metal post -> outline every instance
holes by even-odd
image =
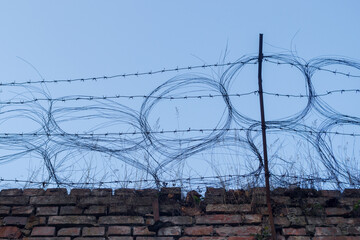
[[[260,106],[261,118],[262,136],[263,142],[264,164],[265,172],[266,194],[266,200],[269,214],[269,218],[271,230],[271,236],[272,240],[276,240],[276,234],[273,216],[272,211],[270,193],[270,185],[269,178],[270,176],[268,166],[267,146],[266,139],[266,127],[265,120],[264,105],[263,98],[262,77],[262,71],[263,49],[263,34],[259,34],[259,46],[258,67],[258,78],[259,92]]]

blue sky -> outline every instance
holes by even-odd
[[[359,61],[360,52],[358,24],[360,20],[358,12],[360,5],[359,1],[179,1],[100,1],[78,0],[74,1],[2,1],[0,5],[0,81],[4,82],[46,79],[59,79],[78,78],[146,71],[220,62],[227,48],[227,61],[234,61],[244,55],[257,54],[259,33],[264,33],[264,53],[282,53],[291,51],[296,55],[307,60],[321,56],[345,56]],[[43,88],[54,97],[83,94],[87,95],[148,94],[157,86],[180,73],[169,73],[152,77],[120,79],[83,84],[50,84]],[[217,106],[221,109],[223,105],[198,103],[197,108],[207,111],[206,120],[201,119],[202,112],[181,103],[173,103],[160,107],[156,115],[151,117],[152,125],[160,118],[160,128],[169,129],[180,128],[213,127],[223,113],[213,113],[212,106]],[[264,66],[264,90],[298,93],[299,89],[303,92],[304,85],[299,74],[288,69],[280,73],[277,68]],[[304,102],[282,103],[285,109],[278,107],[279,102],[269,100],[266,111],[270,119],[282,118],[299,111]],[[257,84],[256,66],[245,71],[246,85],[235,83],[234,89],[242,87],[250,91],[256,90]],[[33,128],[22,120],[15,119],[0,130],[0,132],[14,132],[21,126],[21,133]],[[23,90],[1,87],[0,100],[4,101],[17,95]],[[244,104],[244,113],[255,118],[259,117],[257,101],[253,104]],[[6,170],[19,166],[14,163],[2,165],[4,170],[3,176],[14,179],[16,173]],[[18,178],[28,178],[27,173],[35,167],[27,162]],[[321,92],[326,92],[331,84],[320,80],[315,84]],[[71,124],[63,126],[69,132],[82,131],[80,122],[79,126]],[[337,108],[349,108],[347,102],[340,102],[335,98],[331,103],[338,104]],[[122,103],[139,111],[140,103]],[[287,86],[289,76],[301,79]],[[199,72],[213,76],[217,74],[217,68],[212,71]],[[351,82],[348,87],[356,88],[358,84]],[[335,88],[343,86],[334,84]],[[251,101],[257,100],[256,95]]]

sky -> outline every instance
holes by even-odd
[[[211,1],[96,1],[92,0],[62,1],[0,1],[0,83],[27,81],[82,78],[151,71],[223,62],[233,62],[243,56],[258,55],[259,34],[264,33],[264,54],[291,53],[306,60],[323,56],[343,56],[360,61],[359,1]],[[167,73],[152,76],[120,78],[82,83],[66,83],[35,85],[39,89],[1,87],[0,100],[5,101],[37,95],[36,91],[43,91],[55,98],[73,95],[113,96],[118,95],[146,95],[165,81],[181,74],[197,73],[216,78],[222,70],[214,67],[210,69]],[[150,125],[163,129],[213,128],[218,122],[224,121],[224,102],[194,102],[186,104],[173,101],[159,104],[154,112],[149,117]],[[306,93],[302,76],[295,70],[265,64],[263,76],[264,91],[287,93]],[[36,171],[42,163],[34,160],[35,156],[26,156],[27,160],[19,159],[1,165],[0,176],[9,179],[28,179],[40,174]],[[284,118],[300,111],[306,103],[302,100],[273,100],[269,98],[265,103],[267,117],[271,120]],[[257,66],[253,65],[243,70],[244,81],[232,83],[232,93],[257,90]],[[30,132],[37,128],[36,124],[24,120],[23,116],[18,116],[1,124],[0,132]],[[345,87],[359,89],[357,81],[341,83],[320,74],[314,84],[320,93]],[[81,118],[62,124],[63,129],[72,133],[86,131],[102,122],[88,122]],[[254,119],[259,119],[257,96],[237,102],[242,107],[239,111]],[[340,101],[336,98],[328,100],[331,106],[347,113],[359,116],[359,112],[352,107],[353,98]],[[127,101],[121,103],[139,112],[142,101]],[[192,169],[187,174],[202,175],[202,163],[197,165],[192,162]],[[118,165],[113,172],[123,173],[124,165]],[[195,89],[180,89],[178,94],[188,91],[198,93]],[[206,167],[208,175],[218,163],[212,163],[213,167]],[[6,154],[8,150],[0,149],[0,155]],[[103,156],[94,156],[94,161],[99,161]],[[69,165],[63,171],[68,172]],[[197,156],[193,161],[204,156]]]

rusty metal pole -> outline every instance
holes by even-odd
[[[266,126],[265,122],[264,103],[263,99],[262,76],[262,71],[263,49],[263,34],[259,34],[259,45],[258,68],[258,78],[259,92],[260,106],[261,118],[262,136],[263,144],[264,164],[265,172],[266,194],[266,200],[269,214],[269,218],[271,230],[271,238],[272,240],[276,240],[276,234],[273,215],[272,212],[271,200],[270,195],[270,180],[269,182],[270,175],[268,165],[267,145],[266,138]]]

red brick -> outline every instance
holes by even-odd
[[[206,235],[212,235],[213,233],[213,226],[195,226],[193,227],[188,227],[184,229],[185,236],[186,235],[193,235],[197,236]]]
[[[133,230],[133,235],[154,235],[157,233],[147,230],[149,229],[145,226],[140,226],[138,227],[134,227]]]
[[[316,226],[315,231],[316,229],[315,236],[330,236],[341,235],[341,232],[339,228],[335,227],[317,227]]]
[[[215,232],[220,236],[235,236],[233,235],[242,236],[246,236],[250,235],[259,234],[261,231],[261,226],[239,226],[237,227],[223,227],[215,228]]]
[[[34,207],[30,206],[16,206],[12,207],[12,215],[29,215],[33,213],[34,209]]]
[[[96,217],[94,216],[50,216],[48,222],[49,225],[80,225],[78,224],[85,225],[92,225],[96,223]]]
[[[0,205],[27,205],[29,201],[29,197],[25,196],[3,196],[1,197],[0,198]]]
[[[41,227],[42,226],[38,227],[34,227],[31,233],[31,236],[54,236],[55,234],[55,227],[51,227],[45,226]]]
[[[250,212],[251,210],[251,204],[238,204],[240,205],[234,204],[208,204],[206,207],[206,212],[209,213],[235,213]]]
[[[94,189],[91,191],[91,195],[94,196],[103,196],[101,197],[107,196],[111,196],[112,194],[112,189],[110,188],[104,188],[100,189]]]
[[[243,220],[244,223],[249,223],[247,224],[256,223],[261,223],[262,221],[262,215],[260,214],[246,214],[248,215],[244,215]]]
[[[174,227],[168,227],[159,229],[158,234],[160,236],[180,236],[181,234],[181,227],[177,226],[172,226]]]
[[[84,210],[84,214],[98,215],[99,214],[106,214],[107,210],[107,207],[105,206],[90,206],[90,207]]]
[[[44,215],[57,215],[58,213],[58,207],[54,207],[56,206],[52,207],[37,207],[36,214],[37,215],[41,216]]]
[[[21,189],[3,189],[2,191],[1,189],[0,196],[21,196],[23,192]]]
[[[84,227],[82,231],[82,235],[85,236],[104,236],[105,234],[105,228],[103,227]]]
[[[191,225],[193,222],[193,218],[188,216],[172,216],[166,217],[168,216],[163,216],[159,218],[161,219],[160,220],[164,222],[170,222],[176,225]]]
[[[99,218],[99,224],[113,224],[111,225],[118,224],[144,224],[144,218],[139,216],[104,216]]]
[[[62,206],[60,209],[60,215],[78,215],[82,214],[83,210],[82,208],[75,206]]]
[[[24,189],[23,191],[23,195],[28,196],[40,196],[44,195],[45,192],[44,189]]]
[[[35,205],[64,205],[75,204],[76,202],[76,198],[71,196],[35,196],[30,198],[30,204]]]
[[[8,216],[3,219],[4,224],[9,225],[26,225],[27,221],[28,218],[26,217],[18,217],[12,216]]]
[[[1,227],[0,228],[0,238],[14,239],[18,239],[21,235],[21,232],[19,228],[14,226],[3,226]]]
[[[347,214],[351,212],[351,210],[348,210],[344,208],[326,208],[325,211],[326,215],[330,216],[333,215],[343,215]]]
[[[73,189],[70,191],[70,195],[73,196],[90,196],[91,192],[91,190],[89,189]]]
[[[57,235],[60,236],[80,236],[80,228],[72,227],[68,228],[63,228],[59,229]]]
[[[127,226],[109,226],[108,229],[108,235],[130,235],[131,233],[131,227]]]
[[[306,229],[304,228],[284,228],[282,229],[283,235],[295,235],[297,236],[306,235]]]
[[[210,215],[200,216],[196,216],[196,223],[199,224],[221,224],[242,223],[242,219],[241,215],[223,215],[217,214],[219,215]]]
[[[67,195],[67,189],[65,188],[49,188],[45,191],[45,195],[52,196],[62,196]]]
[[[10,213],[10,209],[12,209],[8,206],[0,206],[0,215],[8,215]]]

